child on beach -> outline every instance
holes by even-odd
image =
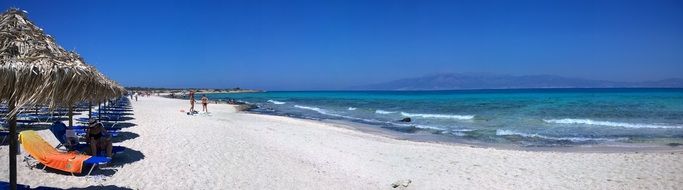
[[[203,107],[203,111],[206,112],[208,112],[207,103],[208,105],[208,97],[207,99],[206,95],[202,95],[201,102]]]

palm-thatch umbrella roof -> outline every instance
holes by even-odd
[[[79,101],[85,101],[100,102],[107,99],[121,96],[124,91],[122,87],[104,76],[93,67],[86,64],[78,54],[66,51],[55,42],[54,38],[44,33],[43,30],[28,20],[25,12],[17,9],[11,9],[0,15],[0,102],[7,102],[10,109],[8,116],[10,123],[10,184],[16,188],[16,126],[15,117],[21,107],[44,103],[52,108],[59,106],[70,106]]]
[[[92,77],[94,78],[84,79],[82,82],[83,88],[87,88],[91,90],[83,91],[79,91],[73,92],[76,94],[70,94],[71,97],[60,97],[66,100],[67,100],[66,105],[72,105],[77,102],[72,101],[74,100],[79,101],[86,100],[92,102],[102,102],[108,99],[115,97],[119,97],[126,93],[126,90],[116,82],[108,78],[104,75],[102,73],[98,72],[96,68],[90,65],[85,64],[84,60],[81,56],[74,52],[69,52],[68,55],[72,61],[76,65],[82,66],[91,73],[94,73],[94,76],[88,75],[82,77]],[[56,86],[67,86],[72,84],[61,83],[61,84]],[[60,98],[58,97],[52,97],[55,98]]]
[[[51,36],[45,34],[42,30],[27,19],[25,13],[17,9],[11,9],[0,16],[0,67],[0,99],[8,100],[14,96],[17,107],[39,103],[46,104],[51,107],[72,105],[77,102],[85,100],[99,102],[105,99],[116,97],[122,94],[122,87],[105,77],[93,67],[86,64],[78,54],[66,51],[60,46],[55,41]]]

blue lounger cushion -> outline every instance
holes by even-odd
[[[111,158],[98,156],[93,156],[88,159],[84,161],[84,164],[106,164],[110,162],[111,162]]]
[[[112,149],[112,154],[116,154],[124,152],[126,149],[125,147],[119,146],[113,146]],[[73,147],[76,151],[77,150],[83,151],[88,149],[89,148],[87,144],[80,144]],[[98,151],[98,155],[106,155],[105,150],[100,150],[102,151]]]

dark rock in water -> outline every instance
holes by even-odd
[[[411,122],[412,121],[411,118],[407,117],[406,118],[402,118],[404,119],[398,121],[402,122]]]
[[[237,110],[240,111],[248,111],[253,109],[257,109],[259,107],[253,104],[236,104],[237,106]]]

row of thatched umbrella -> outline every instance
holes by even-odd
[[[12,8],[0,16],[0,102],[6,102],[9,108],[9,112],[6,117],[10,126],[10,183],[12,189],[16,189],[16,167],[17,141],[16,116],[22,107],[27,107],[37,105],[46,105],[51,108],[60,107],[70,107],[81,101],[99,103],[109,99],[119,97],[125,93],[125,89],[99,72],[93,67],[89,65],[76,53],[67,51],[57,44],[54,39],[27,19],[26,12]]]

